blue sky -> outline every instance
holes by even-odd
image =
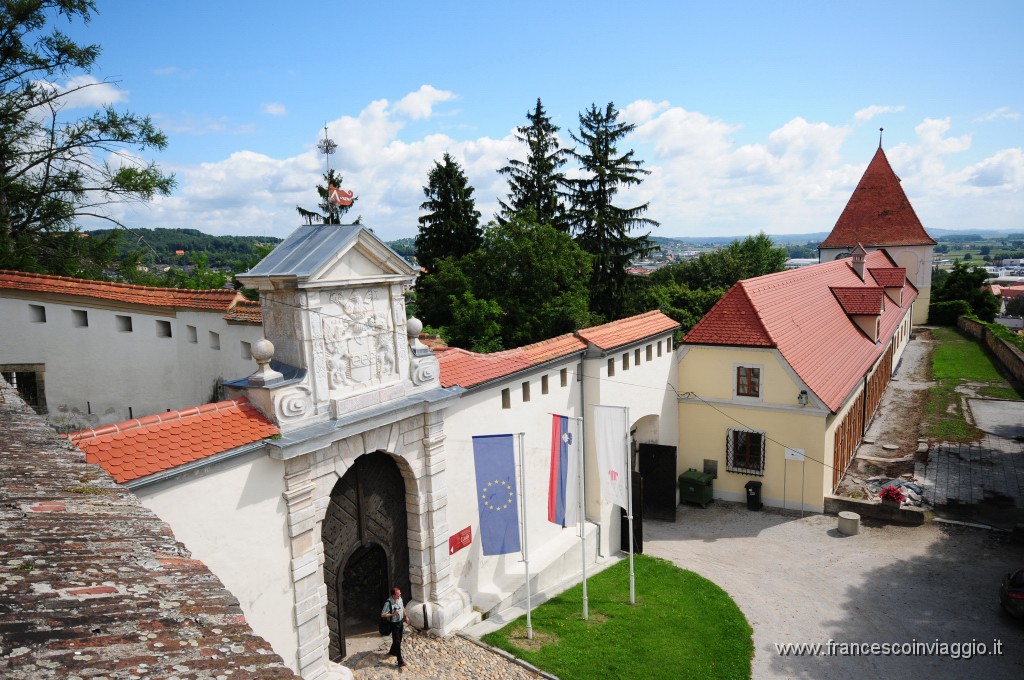
[[[326,123],[340,148],[331,160],[359,199],[352,212],[385,239],[414,236],[427,172],[446,150],[464,166],[485,219],[508,190],[497,169],[523,152],[511,135],[540,96],[566,144],[582,109],[613,101],[636,130],[627,141],[653,174],[622,198],[631,204],[648,201],[661,236],[815,232],[830,230],[878,144],[878,127],[885,127],[884,147],[925,227],[1024,229],[1024,40],[1024,2],[642,2],[413,2],[113,2],[98,0],[99,15],[90,23],[63,27],[78,40],[98,43],[104,51],[92,76],[119,82],[93,88],[83,105],[106,101],[152,116],[169,136],[169,149],[150,157],[179,177],[174,195],[147,206],[125,206],[114,213],[133,227],[193,227],[210,233],[287,235],[299,222],[294,205],[315,206],[314,186],[326,168],[314,146]]]

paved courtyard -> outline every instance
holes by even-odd
[[[1024,546],[1010,543],[1006,534],[961,527],[941,527],[930,523],[918,528],[862,524],[860,535],[844,536],[836,530],[836,517],[815,515],[802,518],[773,511],[750,512],[743,505],[714,502],[705,510],[695,506],[680,506],[677,522],[645,522],[645,552],[696,572],[720,585],[736,602],[754,629],[753,679],[802,678],[829,680],[879,678],[1024,678],[1024,623],[1010,619],[999,607],[997,592],[1002,575],[1015,566],[1024,566]],[[782,656],[774,646],[778,643],[826,643],[830,640],[842,643],[967,642],[1002,643],[1002,655],[954,659],[948,656]]]

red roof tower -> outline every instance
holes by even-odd
[[[851,247],[859,243],[865,246],[878,247],[905,245],[935,245],[935,241],[927,234],[902,188],[899,179],[892,169],[880,145],[831,233],[821,244],[819,248],[836,248]]]

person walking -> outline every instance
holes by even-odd
[[[391,590],[391,595],[386,601],[381,613],[381,618],[389,620],[392,627],[392,644],[388,654],[397,657],[397,668],[406,666],[402,653],[401,647],[404,625],[409,623],[409,618],[404,606],[400,588],[396,586]]]

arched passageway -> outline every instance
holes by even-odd
[[[406,600],[410,597],[409,561],[405,482],[394,460],[388,454],[377,452],[360,456],[333,489],[322,529],[324,549],[324,578],[328,593],[327,617],[330,636],[330,659],[337,662],[346,656],[345,638],[376,628],[379,611],[391,585],[399,585]]]

